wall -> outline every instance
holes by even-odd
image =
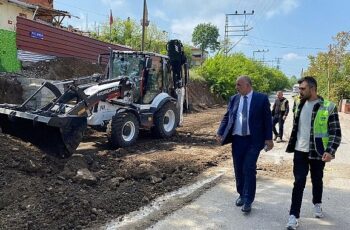
[[[100,53],[108,53],[109,51],[108,47],[117,50],[132,50],[124,46],[115,45],[103,42],[84,36],[80,35],[61,29],[22,18],[17,17],[17,47],[19,50],[28,51],[40,54],[62,57],[74,57],[87,60],[96,63]]]
[[[33,16],[33,11],[18,7],[17,5],[9,3],[5,1],[0,0],[0,29],[15,31],[16,29],[16,24],[17,22],[16,17],[20,15],[26,15],[27,18],[31,19]]]
[[[17,59],[16,39],[16,35],[15,32],[0,29],[0,72],[14,72],[20,70],[20,63]]]

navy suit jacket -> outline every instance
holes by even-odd
[[[253,91],[253,93],[250,105],[249,115],[249,119],[248,123],[253,146],[260,150],[264,149],[265,140],[272,140],[272,118],[271,114],[270,105],[267,95]],[[222,136],[222,140],[221,144],[224,145],[232,142],[232,133],[235,123],[237,115],[237,111],[239,106],[240,94],[236,94],[230,98],[228,106],[227,111],[224,116],[217,132],[218,135]]]

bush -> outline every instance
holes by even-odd
[[[235,84],[237,77],[244,75],[250,76],[252,80],[254,90],[265,93],[269,93],[272,91],[281,90],[289,87],[289,82],[287,77],[279,70],[265,66],[258,62],[251,60],[240,53],[228,56],[218,55],[205,61],[201,67],[196,70],[196,72],[207,80],[213,93],[216,93],[220,95],[225,99],[236,93]]]

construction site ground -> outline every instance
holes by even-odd
[[[129,148],[113,150],[108,144],[105,133],[90,129],[87,130],[83,141],[74,155],[67,159],[58,159],[49,155],[32,145],[10,136],[0,133],[0,229],[82,229],[90,227],[100,226],[110,220],[136,210],[164,194],[174,191],[183,186],[195,181],[198,175],[208,168],[213,167],[228,159],[230,155],[226,148],[219,147],[215,141],[214,136],[219,122],[225,110],[223,101],[211,94],[207,85],[202,82],[190,82],[188,89],[191,113],[186,114],[183,126],[177,129],[177,134],[173,138],[163,140],[153,138],[148,130],[141,132],[137,144]],[[62,59],[46,62],[41,62],[25,68],[18,74],[4,73],[0,74],[0,103],[19,103],[23,102],[21,86],[18,77],[30,77],[57,80],[89,75],[97,71],[95,67],[86,65],[90,68],[76,67],[77,61]],[[75,70],[73,75],[71,69]]]
[[[74,156],[68,159],[57,159],[47,155],[32,145],[6,135],[0,134],[1,147],[0,162],[0,226],[5,229],[79,229],[96,226],[109,220],[138,209],[161,195],[175,190],[194,181],[199,174],[210,167],[214,167],[230,158],[230,146],[219,146],[215,141],[214,136],[220,120],[226,108],[222,107],[204,109],[200,112],[186,115],[183,127],[179,128],[175,136],[169,139],[163,140],[154,139],[148,132],[143,132],[136,145],[128,148],[113,150],[109,148],[105,133],[89,130]],[[279,171],[285,170],[286,174],[290,172],[288,168],[271,164],[260,165],[263,174],[284,176]]]
[[[124,223],[129,213],[154,204],[154,202],[185,187],[194,185],[203,178],[203,173],[218,170],[225,168],[232,169],[231,145],[221,146],[215,141],[215,134],[221,119],[226,110],[224,103],[210,93],[208,87],[202,82],[191,82],[189,86],[189,94],[192,112],[185,115],[183,126],[178,128],[175,136],[168,139],[156,139],[151,136],[150,132],[142,131],[136,145],[127,148],[114,150],[108,145],[107,138],[104,132],[88,129],[83,140],[75,154],[67,159],[58,159],[46,154],[32,145],[10,136],[0,133],[0,229],[113,229],[119,224],[108,225],[111,221]],[[291,156],[284,157],[285,143],[276,145],[273,151],[261,154],[258,164],[258,177],[264,177],[284,179],[292,183],[292,167]],[[199,188],[198,193],[185,199],[180,199],[164,208],[156,215],[151,216],[145,223],[126,225],[138,229],[143,229],[152,225],[174,211],[184,207],[206,191],[217,182],[213,179],[213,183]],[[16,93],[21,91],[15,76],[5,75],[0,83],[6,93],[0,96],[0,102],[8,102]],[[207,229],[216,229],[202,224],[206,221],[201,220],[191,229],[201,229],[201,226]],[[286,123],[286,132],[289,132],[291,124],[291,115]],[[12,90],[7,84],[15,85],[16,89]],[[191,228],[184,224],[178,229]],[[245,226],[243,221],[235,226]],[[31,73],[36,76],[39,72],[35,70]],[[232,202],[225,198],[225,202]],[[344,176],[349,175],[347,170]],[[220,218],[216,215],[213,219]]]

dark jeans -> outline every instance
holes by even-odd
[[[312,186],[313,204],[322,203],[323,183],[323,171],[325,166],[325,162],[318,160],[308,159],[308,153],[305,152],[295,151],[294,155],[293,164],[294,162],[293,168],[293,172],[295,180],[293,189],[292,194],[292,201],[290,211],[290,215],[294,215],[296,218],[300,218],[300,211],[302,203],[303,193],[305,187],[306,181],[307,176],[310,168]]]
[[[284,124],[285,120],[283,120],[283,116],[274,116],[273,119],[273,132],[276,136],[281,138],[282,140],[283,136],[283,132]],[[279,128],[279,132],[277,132],[276,127],[275,127],[278,122]]]
[[[241,197],[245,203],[250,204],[254,201],[256,190],[256,164],[260,151],[258,148],[253,145],[254,141],[253,141],[251,136],[242,136],[234,135],[232,145],[232,153],[236,183],[236,188]]]

